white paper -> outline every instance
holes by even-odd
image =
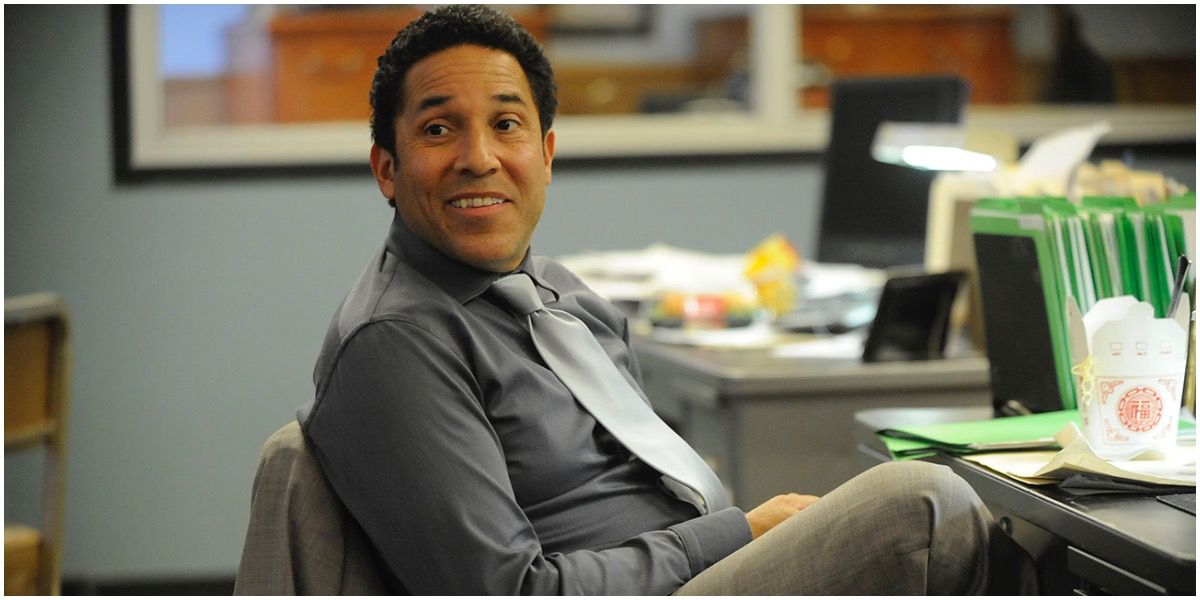
[[[1071,128],[1053,133],[1035,141],[1021,159],[1015,178],[1021,182],[1022,189],[1041,189],[1059,194],[1065,194],[1069,180],[1077,167],[1089,157],[1099,139],[1112,129],[1107,122],[1098,122],[1089,125]]]
[[[817,338],[812,340],[772,346],[772,356],[780,358],[861,358],[864,350],[865,335],[861,330],[839,335]]]
[[[1150,450],[1129,460],[1106,460],[1097,456],[1076,424],[1071,421],[1055,437],[1063,447],[1052,459],[1032,476],[1062,479],[1076,473],[1093,473],[1123,479],[1163,485],[1195,485],[1195,447],[1181,447],[1176,445],[1166,453]]]
[[[803,266],[804,286],[803,291],[805,299],[812,300],[824,299],[856,294],[877,294],[886,282],[887,276],[885,271],[851,264],[831,264],[808,262]]]
[[[620,300],[639,301],[649,300],[661,293],[670,291],[690,293],[721,293],[732,292],[753,295],[755,289],[744,273],[746,258],[744,254],[714,254],[684,250],[663,244],[654,244],[642,250],[597,252],[559,257],[559,262],[581,278],[594,291],[612,301]]]
[[[651,329],[650,338],[663,343],[698,346],[717,348],[764,348],[774,346],[779,336],[766,320],[759,320],[748,326],[710,329],[699,329],[656,327]]]
[[[1109,461],[1096,455],[1075,423],[1071,421],[1054,437],[1063,447],[1061,451],[1003,452],[965,456],[964,458],[1024,482],[1036,485],[1057,482],[1076,474],[1096,474],[1122,480],[1170,486],[1196,486],[1195,446],[1177,445],[1166,454],[1149,451],[1131,460]]]

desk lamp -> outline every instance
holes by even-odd
[[[872,157],[880,162],[926,171],[939,171],[929,190],[925,246],[925,270],[932,272],[960,270],[968,274],[967,296],[955,304],[952,319],[954,329],[968,323],[973,346],[978,350],[984,350],[984,335],[977,286],[975,279],[974,248],[968,225],[970,207],[977,198],[1001,192],[1003,178],[1015,163],[1018,153],[1017,141],[1009,134],[950,123],[884,122],[877,129],[872,146]]]
[[[923,170],[967,172],[993,172],[1001,164],[1014,162],[1016,155],[1016,144],[1011,136],[997,132],[964,127],[960,124],[892,122],[884,121],[877,130],[872,147],[872,157],[880,162]]]

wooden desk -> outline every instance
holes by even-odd
[[[848,359],[784,359],[772,357],[769,350],[724,350],[668,345],[637,337],[633,344],[641,367],[645,389],[656,411],[711,463],[739,506],[747,509],[782,492],[824,494],[863,470],[855,458],[854,412],[869,408],[926,406],[991,406],[987,359],[982,358],[867,364]]]

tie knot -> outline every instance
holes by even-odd
[[[543,304],[532,281],[529,276],[523,273],[515,273],[497,279],[493,284],[491,289],[513,309],[523,315],[527,315],[544,308]]]

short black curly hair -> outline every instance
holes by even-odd
[[[538,112],[543,138],[550,129],[557,109],[556,86],[551,66],[540,44],[510,16],[494,9],[478,5],[445,5],[432,10],[411,22],[397,34],[385,52],[379,58],[370,93],[372,111],[371,130],[373,142],[396,156],[395,118],[403,102],[404,80],[408,69],[418,61],[439,51],[462,45],[476,45],[503,51],[512,55],[521,66],[530,85]]]

